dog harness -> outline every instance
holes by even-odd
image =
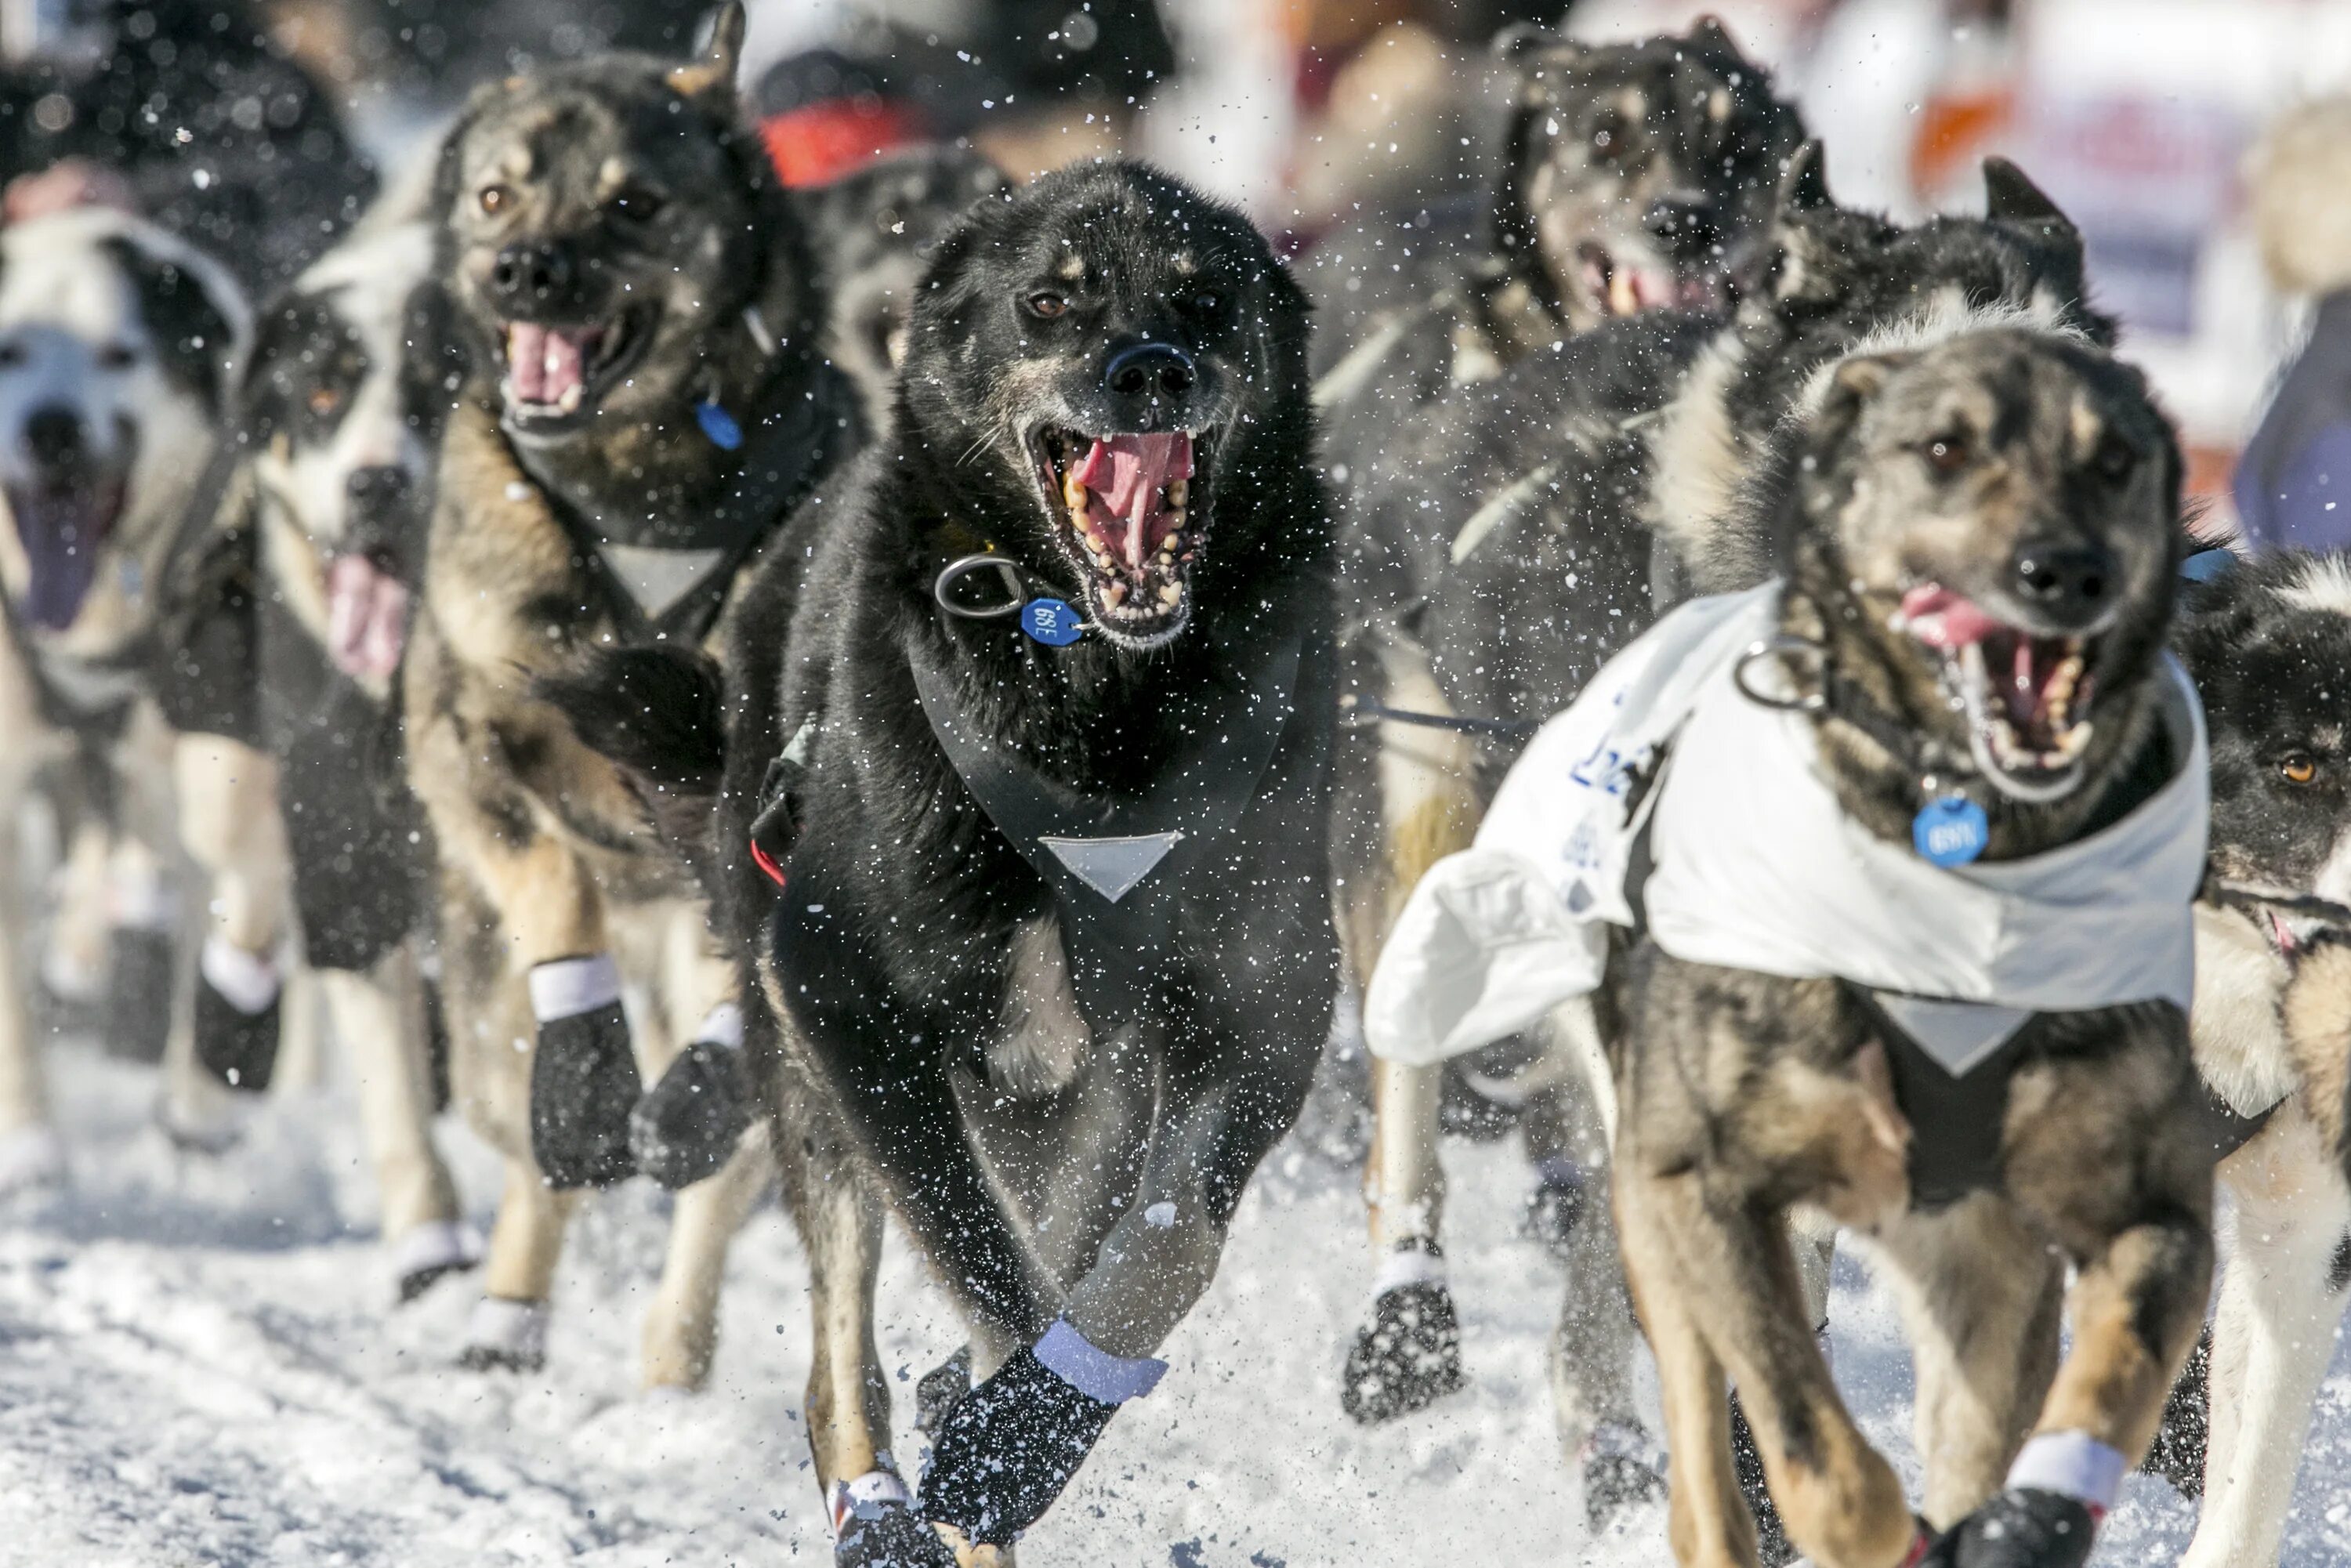
[[[1844,983],[1885,1035],[1900,1105],[1922,1135],[1913,1141],[1914,1189],[1920,1202],[1943,1201],[1987,1180],[2020,1033],[2035,1016],[2162,1000],[2187,1009],[2193,982],[2192,902],[2203,873],[2208,797],[2202,713],[2184,671],[2167,657],[2160,673],[2170,778],[2125,819],[2081,841],[2025,860],[1943,867],[1850,820],[1820,771],[1814,722],[1742,691],[1739,665],[1778,632],[1780,585],[1687,602],[1611,661],[1569,709],[1545,727],[1505,780],[1472,848],[1440,862],[1412,893],[1365,995],[1365,1034],[1375,1054],[1405,1062],[1433,1063],[1533,1024],[1556,1004],[1598,988],[1613,925],[1639,931],[1686,962]]]
[[[734,484],[716,504],[690,514],[643,516],[625,527],[584,518],[552,487],[538,487],[591,577],[623,641],[680,640],[697,643],[716,623],[738,570],[770,535],[774,525],[826,470],[840,428],[825,411],[845,405],[846,391],[831,367],[817,366],[809,394],[743,434],[729,420],[724,427],[744,449]],[[697,404],[697,419],[715,444],[728,445],[711,431],[710,403]]]
[[[1085,795],[1048,778],[967,719],[956,696],[957,682],[932,636],[918,629],[908,640],[908,657],[926,720],[959,777],[998,831],[1053,891],[1073,985],[1082,1014],[1097,1030],[1138,1016],[1154,1001],[1165,974],[1183,886],[1194,872],[1212,871],[1295,716],[1302,635],[1295,626],[1260,637],[1245,632],[1219,643],[1208,674],[1195,690],[1170,695],[1179,742],[1160,760],[1148,790],[1137,796]]]

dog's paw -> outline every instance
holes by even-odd
[[[629,1143],[637,1168],[674,1191],[711,1176],[726,1165],[752,1118],[739,1049],[699,1040],[682,1051],[654,1085],[636,1103],[630,1115]]]
[[[1936,1541],[1917,1561],[1918,1568],[2081,1568],[2091,1554],[2096,1522],[2087,1505],[2068,1495],[2037,1489],[2011,1488],[2001,1491]]]
[[[433,1220],[414,1225],[390,1244],[390,1260],[399,1303],[405,1304],[417,1299],[444,1277],[475,1268],[484,1253],[481,1239],[472,1228],[462,1221]]]
[[[1462,1386],[1458,1319],[1447,1288],[1439,1281],[1402,1284],[1381,1293],[1374,1304],[1373,1322],[1359,1330],[1345,1367],[1341,1400],[1345,1413],[1360,1425],[1374,1425],[1416,1411]]]
[[[624,1016],[618,1001],[539,1023],[529,1092],[532,1154],[548,1183],[558,1189],[611,1186],[627,1178],[635,1169],[630,1137],[631,1115],[643,1092]]]
[[[1583,1218],[1588,1200],[1581,1172],[1569,1168],[1546,1169],[1526,1197],[1520,1225],[1521,1234],[1543,1246],[1554,1260],[1563,1264],[1569,1262],[1568,1250],[1574,1231]]]
[[[266,998],[257,988],[245,988],[243,975],[229,984],[240,992],[235,996],[214,977],[212,944],[208,944],[196,982],[193,1025],[194,1053],[199,1063],[222,1083],[240,1092],[257,1093],[267,1090],[279,1047],[282,1011],[280,995],[271,974]],[[243,1002],[258,1003],[249,1009]]]
[[[971,1350],[968,1344],[959,1347],[947,1360],[923,1375],[917,1382],[915,1391],[915,1427],[926,1435],[936,1435],[956,1406],[971,1391]]]
[[[1637,1421],[1613,1418],[1600,1423],[1580,1448],[1578,1455],[1587,1521],[1593,1533],[1600,1535],[1626,1512],[1666,1500],[1665,1453]]]
[[[457,1364],[465,1370],[537,1372],[544,1367],[549,1307],[544,1301],[486,1296],[476,1303],[467,1327],[465,1343],[457,1356]]]
[[[956,1552],[933,1526],[922,1520],[903,1502],[892,1501],[862,1506],[842,1521],[835,1544],[835,1568],[956,1568]]]
[[[100,1034],[106,1052],[116,1059],[151,1064],[162,1061],[171,1025],[174,956],[172,936],[169,932],[138,928],[118,928],[110,936],[108,986],[100,1004]]]
[[[954,1527],[974,1543],[1008,1543],[1043,1514],[1075,1473],[1118,1407],[1081,1391],[1039,1361],[1033,1349],[1024,1348],[952,1407],[937,1432],[915,1509],[923,1519]]]

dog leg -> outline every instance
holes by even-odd
[[[1034,1521],[1063,1490],[1121,1403],[1147,1394],[1166,1368],[1155,1353],[1212,1280],[1233,1212],[1249,1174],[1295,1116],[1307,1091],[1315,1059],[1312,1049],[1268,1050],[1261,1042],[1220,1036],[1212,1040],[1171,1042],[1171,1059],[1242,1063],[1222,1071],[1186,1074],[1171,1066],[1162,1087],[1163,1111],[1134,1201],[1104,1239],[1096,1263],[1071,1291],[1063,1317],[954,1407],[937,1433],[918,1509],[925,1519],[956,1527],[973,1542],[1008,1542]],[[1295,1040],[1318,1040],[1328,1021],[1328,991],[1301,1012]]]
[[[1914,1415],[1917,1450],[1928,1460],[1923,1517],[1937,1530],[1946,1529],[1995,1494],[2040,1409],[2056,1365],[2062,1281],[2042,1241],[2004,1200],[1981,1193],[1932,1215],[1909,1214],[1880,1238],[1913,1353],[1917,1391]]]
[[[2181,1568],[2262,1568],[2275,1563],[2316,1392],[2332,1356],[2346,1295],[2335,1265],[2351,1221],[2351,1196],[2325,1157],[2320,1136],[2294,1101],[2277,1110],[2263,1133],[2220,1167],[2235,1203],[2214,1328],[2207,1487],[2198,1529]]]
[[[544,1364],[547,1305],[574,1195],[549,1188],[532,1163],[509,1157],[485,1263],[485,1297],[477,1305],[458,1364],[470,1370],[536,1370]]]
[[[286,925],[292,862],[279,810],[277,767],[273,758],[220,737],[193,734],[177,737],[172,758],[180,841],[209,878],[209,921],[199,956],[192,1022],[195,1060],[233,1089],[251,1092],[266,1090],[275,1076],[284,1028],[283,979],[275,954]]]
[[[1755,1526],[1739,1490],[1731,1445],[1729,1412],[1724,1370],[1683,1298],[1687,1285],[1662,1236],[1647,1228],[1641,1215],[1650,1196],[1640,1181],[1627,1181],[1621,1170],[1613,1191],[1624,1236],[1623,1259],[1629,1291],[1657,1363],[1668,1442],[1668,1532],[1676,1561],[1685,1568],[1751,1568],[1758,1562]]]
[[[1790,1538],[1823,1568],[1892,1568],[1908,1554],[1917,1533],[1897,1476],[1859,1433],[1838,1396],[1818,1343],[1784,1221],[1751,1197],[1741,1201],[1703,1189],[1696,1174],[1654,1174],[1621,1146],[1615,1170],[1620,1225],[1652,1343],[1662,1364],[1669,1354],[1686,1354],[1693,1331],[1730,1374],[1753,1431]],[[1667,1407],[1675,1494],[1695,1490],[1693,1507],[1745,1518],[1744,1506],[1722,1501],[1725,1487],[1735,1496],[1726,1429],[1716,1468],[1711,1414],[1690,1439],[1674,1427],[1689,1415],[1679,1398]],[[1680,1519],[1677,1503],[1677,1547],[1684,1565],[1752,1563],[1751,1537],[1740,1537],[1740,1555],[1733,1555],[1729,1528],[1721,1519]],[[1680,1369],[1675,1385],[1714,1387],[1712,1376]],[[1667,1318],[1662,1328],[1646,1316],[1654,1306]],[[1694,1330],[1673,1321],[1687,1312]]]
[[[49,1120],[49,1106],[40,1054],[21,977],[20,956],[26,952],[26,902],[19,873],[21,849],[13,837],[23,818],[22,779],[10,776],[0,792],[0,1197],[57,1180],[65,1172],[61,1146]]]
[[[719,1301],[726,1260],[733,1239],[775,1168],[764,1135],[743,1138],[718,1174],[680,1190],[674,1207],[669,1246],[663,1276],[643,1331],[643,1385],[698,1390],[705,1382],[717,1334]]]
[[[369,974],[336,969],[317,970],[332,1030],[350,1058],[357,1082],[362,1134],[375,1172],[381,1212],[381,1233],[392,1259],[400,1300],[411,1301],[446,1272],[472,1266],[480,1257],[480,1241],[465,1227],[454,1183],[431,1138],[432,1104],[421,989],[413,952],[403,946]]]

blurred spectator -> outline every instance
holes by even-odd
[[[2264,264],[2273,286],[2283,294],[2312,298],[2316,306],[2309,339],[2286,372],[2239,463],[2233,487],[2241,538],[2253,549],[2333,549],[2351,543],[2351,98],[2337,96],[2290,111],[2271,127],[2253,154],[2249,171],[2249,199]]]

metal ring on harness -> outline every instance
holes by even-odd
[[[1787,633],[1780,633],[1753,643],[1739,658],[1732,670],[1733,684],[1742,695],[1762,706],[1781,711],[1819,713],[1826,707],[1825,680],[1813,693],[1791,698],[1761,692],[1748,682],[1749,666],[1761,659],[1801,653],[1809,656],[1825,667],[1826,649],[1821,644]]]
[[[1018,614],[1029,599],[1028,590],[1019,567],[1003,557],[987,552],[962,557],[945,567],[935,580],[934,596],[940,608],[950,615],[971,620],[996,620]],[[991,569],[1000,572],[1010,589],[1012,597],[1003,604],[975,609],[955,602],[949,591],[955,583],[975,572]]]

